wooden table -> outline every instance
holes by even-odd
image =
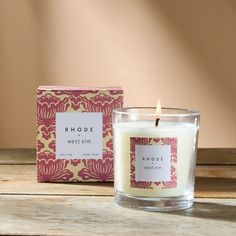
[[[195,203],[193,208],[186,210],[177,211],[166,213],[140,211],[122,208],[115,205],[113,199],[113,183],[103,184],[92,183],[90,184],[63,184],[41,183],[36,183],[35,151],[31,149],[0,149],[0,234],[41,235],[145,235],[195,235],[199,236],[204,235],[236,235],[236,149],[200,149],[198,152],[198,162],[196,173],[196,182]]]

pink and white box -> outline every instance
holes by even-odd
[[[48,86],[40,86],[37,90],[37,139],[36,143],[37,165],[37,180],[41,182],[76,182],[80,181],[87,182],[104,182],[113,181],[114,172],[113,163],[112,117],[112,110],[123,106],[123,91],[120,87],[100,88]]]

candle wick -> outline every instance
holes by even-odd
[[[156,118],[155,127],[157,127],[159,123],[160,118]]]

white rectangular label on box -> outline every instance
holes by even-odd
[[[160,182],[158,181],[170,181],[171,179],[171,146],[169,145],[135,145],[135,181]]]
[[[103,127],[102,112],[57,112],[56,115],[56,159],[102,159],[103,141]]]

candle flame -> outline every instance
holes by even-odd
[[[156,109],[155,113],[157,114],[161,114],[162,113],[161,108],[161,104],[160,99],[158,99],[156,105]]]

